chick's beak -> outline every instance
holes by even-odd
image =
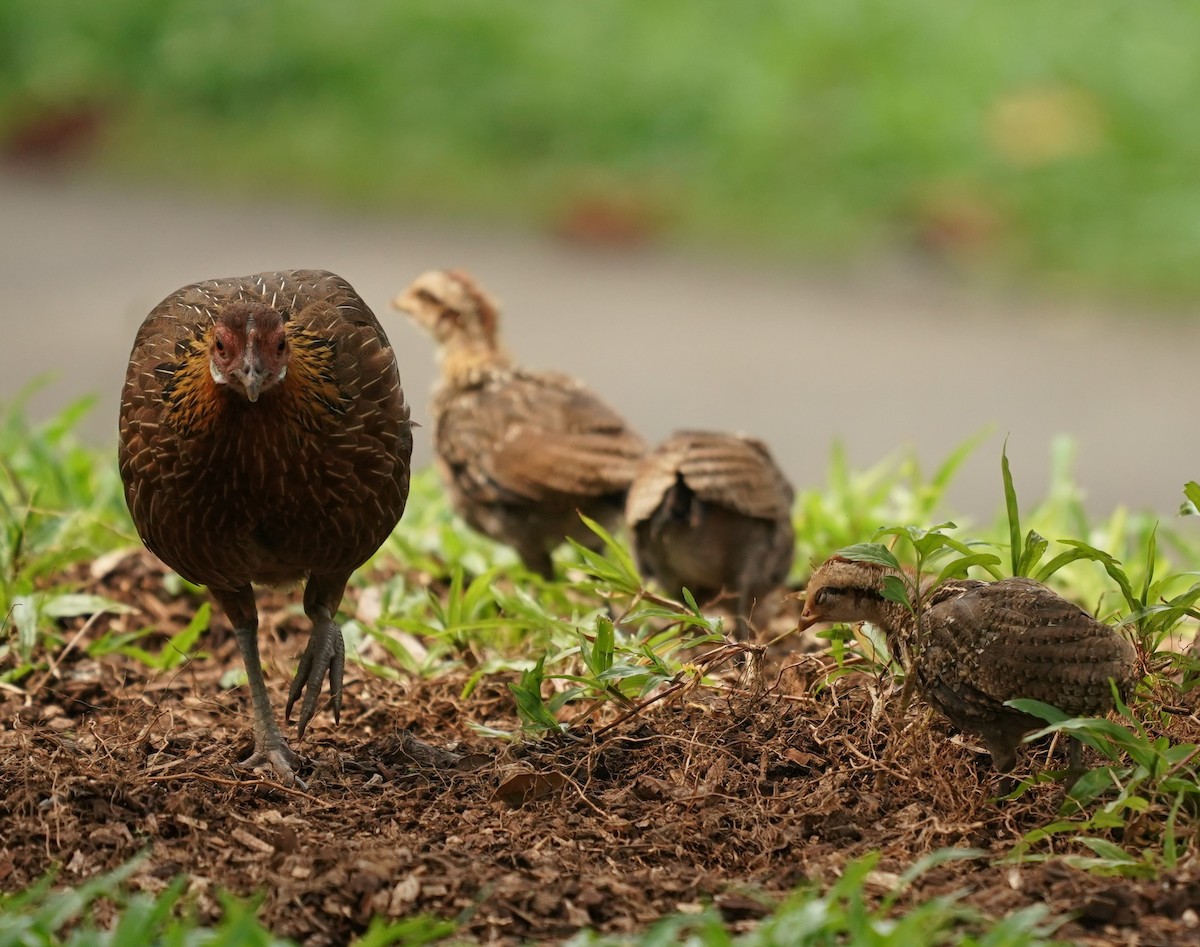
[[[800,633],[820,621],[813,610],[806,590],[802,590],[795,593],[794,597],[798,598],[803,604],[802,610],[799,619],[797,629]]]
[[[407,290],[394,297],[391,303],[393,308],[407,314],[411,314],[410,295]]]

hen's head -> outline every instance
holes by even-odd
[[[286,375],[289,357],[289,345],[284,323],[280,313],[266,304],[238,302],[230,305],[221,312],[210,335],[209,350],[211,375],[216,383],[226,385],[242,394],[251,402],[256,402],[262,393],[276,386]]]
[[[492,348],[496,347],[498,324],[498,310],[494,302],[473,280],[468,274],[460,270],[431,270],[417,277],[407,289],[393,300],[393,307],[406,313],[441,345],[454,341],[469,341],[482,344]]]

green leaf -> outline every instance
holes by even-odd
[[[636,593],[644,584],[636,565],[628,549],[618,541],[598,522],[579,512],[580,518],[587,528],[600,538],[609,557],[608,559],[572,540],[568,540],[572,547],[579,552],[590,570],[594,567],[604,574],[596,574],[597,578],[606,579],[618,590],[630,594]]]
[[[1008,442],[1006,437],[1002,450],[1002,460],[1001,465],[1006,508],[1009,530],[1012,571],[1013,576],[1023,575],[1020,571],[1021,555],[1022,549],[1020,519],[1017,497],[1006,451]]]
[[[203,602],[187,626],[169,638],[157,652],[151,652],[131,644],[120,644],[112,650],[139,661],[156,670],[165,670],[180,665],[190,658],[201,636],[209,627],[211,615],[211,603]]]
[[[1059,554],[1042,567],[1035,577],[1036,581],[1045,583],[1050,577],[1062,568],[1071,563],[1079,560],[1093,558],[1086,552],[1079,549],[1070,549]]]
[[[519,682],[507,684],[510,690],[515,696],[518,714],[524,723],[535,729],[560,731],[563,727],[547,706],[541,694],[541,687],[545,678],[544,671],[545,655],[541,655],[534,667],[523,672]]]
[[[596,634],[593,642],[581,631],[576,632],[580,641],[581,654],[587,667],[594,677],[598,678],[613,665],[615,634],[613,623],[607,615],[601,615],[596,618]]]
[[[1134,596],[1130,582],[1119,561],[1108,553],[1080,540],[1063,539],[1061,543],[1081,552],[1081,557],[1100,562],[1108,574],[1117,584],[1120,589],[1130,611],[1135,611],[1143,604]]]
[[[1029,698],[1019,698],[1005,701],[1005,705],[1055,724],[1072,718],[1051,704]]]
[[[1200,514],[1200,483],[1193,481],[1189,481],[1184,488],[1185,502],[1180,512],[1184,515],[1195,515]]]
[[[1083,773],[1075,782],[1068,792],[1069,803],[1077,809],[1082,809],[1091,804],[1103,794],[1120,784],[1120,780],[1116,778],[1114,768],[1107,766],[1101,766]],[[1068,806],[1065,800],[1064,807]]]
[[[920,562],[932,557],[937,553],[950,545],[950,539],[943,530],[957,528],[953,522],[946,522],[924,530],[909,529],[910,537]]]
[[[693,594],[690,589],[684,587],[681,591],[684,602],[694,617],[703,618],[703,614]]]
[[[1025,541],[1016,575],[1023,576],[1028,576],[1042,557],[1049,545],[1048,541],[1034,530],[1030,530],[1026,536]]]
[[[42,612],[46,617],[59,618],[74,617],[99,613],[122,614],[130,613],[135,610],[127,605],[98,595],[77,593],[67,593],[50,598],[43,603]]]
[[[910,611],[914,611],[914,605],[911,600],[906,582],[900,576],[890,575],[883,578],[882,596],[886,599],[906,606]]]
[[[1143,608],[1148,604],[1150,588],[1152,584],[1156,564],[1157,542],[1157,522],[1149,535],[1146,546],[1146,572],[1140,597],[1140,603]]]
[[[999,563],[999,557],[989,553],[978,553],[961,557],[946,564],[938,575],[935,585],[939,585],[951,578],[966,577],[970,568],[978,566],[985,567]]]
[[[859,543],[838,550],[836,555],[847,560],[867,562],[899,570],[901,569],[900,563],[887,547],[879,543]]]
[[[9,613],[10,619],[17,632],[16,637],[18,654],[26,661],[30,659],[38,642],[38,602],[34,597],[21,595],[12,599]]]
[[[987,850],[974,848],[942,848],[926,854],[918,859],[901,874],[897,885],[882,902],[889,908],[899,896],[916,880],[930,870],[950,862],[977,859],[988,855]]]
[[[1107,840],[1099,838],[1086,836],[1077,836],[1079,841],[1100,857],[1115,862],[1125,862],[1132,863],[1137,861],[1120,847]]]

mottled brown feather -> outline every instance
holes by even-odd
[[[1005,771],[1015,763],[1015,750],[1023,734],[1041,726],[1041,720],[1003,705],[1009,700],[1026,697],[1046,702],[1073,716],[1101,715],[1113,708],[1110,678],[1124,697],[1137,683],[1136,653],[1131,643],[1113,629],[1035,580],[1014,577],[994,582],[955,580],[929,591],[922,614],[920,641],[914,619],[904,606],[881,598],[883,578],[894,572],[873,564],[833,558],[816,571],[808,584],[802,626],[821,621],[870,621],[885,630],[890,644],[906,655],[920,692],[956,725],[983,738],[998,770]]]
[[[120,412],[120,467],[133,520],[148,547],[190,581],[221,588],[294,580],[314,572],[347,573],[363,563],[383,542],[402,514],[408,492],[412,429],[391,346],[372,312],[345,281],[329,272],[300,270],[207,281],[180,288],[152,310],[138,332],[130,358]],[[254,404],[216,384],[208,371],[207,338],[222,307],[237,301],[263,302],[282,312],[292,353],[286,378]]]
[[[279,731],[266,687],[257,642],[258,619],[252,583],[281,583],[306,578],[304,609],[314,626],[289,694],[286,712],[303,696],[297,731],[302,738],[327,676],[335,721],[341,708],[344,644],[335,616],[350,574],[383,543],[403,513],[408,493],[412,440],[410,419],[391,344],[369,308],[343,279],[327,271],[298,270],[205,281],[180,288],[155,307],[140,326],[130,357],[119,417],[119,465],[133,522],[148,548],[190,581],[208,585],[233,624],[246,667],[254,710],[254,751],[244,766],[271,767],[282,781],[295,784],[298,759]]]
[[[746,436],[686,430],[672,436],[644,459],[630,488],[626,506],[626,519],[632,529],[636,556],[643,571],[676,596],[686,587],[702,602],[726,592],[736,595],[739,636],[749,636],[748,620],[753,603],[785,581],[794,557],[795,535],[790,513],[795,492],[762,442]]]
[[[722,506],[751,517],[773,520],[790,515],[795,492],[762,441],[751,437],[702,431],[681,431],[673,435],[650,454],[639,468],[635,482],[631,485],[626,514],[631,524],[649,518],[679,477],[701,500]]]
[[[476,530],[514,547],[531,570],[550,575],[549,551],[569,537],[593,547],[598,541],[579,519],[580,511],[611,529],[618,525],[628,486],[646,446],[610,406],[577,380],[563,374],[531,372],[514,367],[498,341],[499,308],[463,271],[434,271],[421,276],[395,302],[438,341],[442,373],[432,401],[435,457],[454,509]]]

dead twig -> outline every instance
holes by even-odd
[[[236,788],[259,787],[277,790],[306,799],[322,809],[331,809],[335,807],[304,791],[278,782],[261,778],[253,780],[241,780],[216,777],[193,772],[170,775],[151,775],[143,776],[143,780],[149,782],[199,781]]]

